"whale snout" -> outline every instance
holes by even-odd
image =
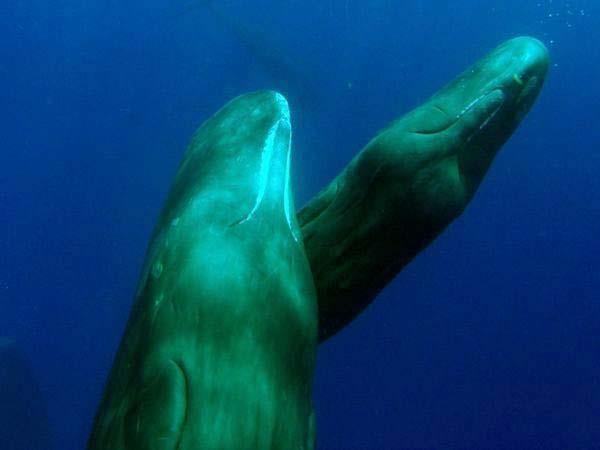
[[[511,122],[519,122],[532,105],[541,89],[548,70],[549,58],[548,52],[543,43],[533,37],[516,37],[502,44],[460,77],[443,91],[441,97],[450,103],[454,103],[457,111],[456,116],[459,120],[468,111],[471,117],[465,117],[463,125],[466,129],[474,126],[474,131],[482,131],[496,115],[505,124]]]
[[[529,37],[516,37],[503,43],[464,72],[437,93],[424,105],[409,114],[407,124],[410,131],[422,135],[443,134],[464,144],[489,131],[495,134],[495,142],[502,144],[504,135],[509,136],[512,131],[532,105],[541,89],[549,66],[549,57],[547,49],[539,40]],[[504,130],[495,129],[493,125],[501,123]],[[453,148],[458,149],[463,147],[459,144]],[[487,148],[499,148],[493,144]]]
[[[496,49],[486,60],[490,72],[496,76],[495,85],[502,89],[507,96],[508,103],[507,107],[516,106],[515,112],[525,113],[537,96],[542,86],[549,67],[549,56],[547,48],[537,39],[530,37],[518,37],[508,41]],[[519,112],[519,106],[526,109]]]
[[[506,42],[495,51],[500,54],[494,60],[496,65],[504,63],[510,64],[515,69],[515,73],[524,83],[533,77],[543,78],[546,74],[549,64],[549,54],[547,49],[543,43],[537,39],[532,37],[516,37]]]
[[[458,152],[458,162],[463,179],[472,193],[480,183],[495,155],[518,126],[535,101],[542,88],[549,66],[549,57],[548,50],[539,40],[529,37],[517,37],[503,43],[460,77],[462,82],[447,93],[447,95],[453,92],[455,97],[469,105],[469,112],[459,119],[456,127],[463,144],[457,146]]]

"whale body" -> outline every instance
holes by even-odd
[[[311,392],[317,337],[317,313],[315,291],[295,216],[290,183],[290,152],[291,130],[287,103],[279,93],[260,92],[237,97],[211,118],[196,133],[185,155],[151,239],[135,302],[95,422],[87,448],[101,450],[159,449],[164,450],[276,448],[311,449],[314,441],[314,421]]]

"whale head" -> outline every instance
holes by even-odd
[[[505,42],[460,75],[422,105],[394,122],[373,139],[359,156],[355,167],[359,177],[381,178],[385,184],[394,183],[397,187],[386,192],[396,191],[397,197],[391,199],[394,204],[413,204],[412,213],[421,224],[431,223],[432,233],[437,231],[461,213],[473,196],[500,148],[509,138],[533,104],[541,89],[549,66],[548,52],[539,40],[528,37],[518,37]]]
[[[433,98],[431,107],[444,111],[447,116],[447,130],[453,142],[458,142],[455,149],[457,167],[468,195],[472,195],[484,176],[498,151],[511,135],[534,103],[542,87],[549,65],[548,52],[542,43],[536,39],[527,37],[518,37],[505,42],[460,76]]]
[[[498,151],[511,135],[532,105],[540,91],[549,65],[548,53],[543,45],[534,38],[520,37],[505,42],[459,76],[422,105],[392,123],[371,140],[338,177],[298,214],[319,298],[319,332],[322,340],[334,334],[358,315],[394,276],[461,214],[473,196]]]

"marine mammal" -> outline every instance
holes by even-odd
[[[190,450],[198,448],[257,449],[313,448],[314,417],[310,400],[318,331],[324,340],[354,318],[404,265],[430,242],[467,206],[498,150],[514,130],[539,93],[548,65],[547,51],[537,40],[517,37],[498,48],[423,105],[391,125],[374,138],[346,169],[299,213],[301,231],[295,217],[290,182],[290,120],[286,99],[274,92],[245,94],[229,103],[198,129],[185,155],[151,239],[133,309],[107,384],[88,445],[88,449],[130,449]],[[317,292],[320,316],[317,320]]]
[[[548,51],[538,40],[527,37],[518,37],[505,42],[464,72],[425,103],[392,123],[375,137],[367,145],[334,180],[299,212],[298,216],[318,293],[320,339],[324,340],[338,331],[360,313],[390,280],[457,217],[461,214],[475,193],[496,154],[516,128],[540,92],[548,67]]]
[[[88,449],[180,449],[312,448],[314,436],[311,390],[317,335],[317,315],[315,292],[294,211],[290,181],[290,151],[291,129],[287,103],[279,93],[263,92],[238,96],[199,128],[185,154],[152,237],[131,315],[111,372],[88,445]]]

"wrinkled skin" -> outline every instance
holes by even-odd
[[[509,40],[463,73],[424,104],[393,123],[374,138],[350,163],[336,179],[301,210],[298,215],[318,293],[319,304],[320,340],[325,339],[337,332],[360,313],[386,284],[453,220],[460,215],[474,194],[499,149],[514,131],[535,100],[542,86],[548,66],[548,56],[545,47],[535,39],[522,37]]]
[[[87,448],[96,450],[313,449],[315,436],[311,392],[317,342],[337,332],[363,310],[391,278],[463,211],[502,144],[508,139],[539,93],[549,63],[545,48],[532,38],[518,38],[505,43],[417,109],[393,123],[370,142],[329,186],[299,212],[297,224],[292,198],[289,171],[291,131],[287,103],[281,95],[267,91],[235,98],[200,128],[188,148],[151,240],[135,301],[95,422]]]

